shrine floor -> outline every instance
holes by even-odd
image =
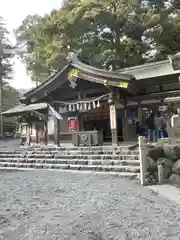
[[[75,174],[62,172],[40,171],[17,172],[1,172],[0,185],[0,239],[9,240],[26,240],[30,239],[37,240],[86,240],[90,239],[99,240],[142,240],[146,239],[171,240],[175,240],[179,239],[180,233],[180,212],[179,205],[165,198],[153,193],[148,188],[142,187],[132,181],[120,179],[117,177],[108,175],[82,174]]]
[[[138,142],[119,142],[118,145],[120,147],[130,147],[137,146]],[[60,142],[60,147],[67,148],[71,148],[75,146],[71,143],[66,142],[62,142],[61,144]],[[102,146],[104,146],[108,146],[112,147],[112,142],[104,142]],[[49,142],[47,146],[51,147],[52,145],[52,147],[56,145],[52,142]],[[32,144],[32,146],[40,146],[40,144]],[[41,146],[44,146],[44,144],[41,144]],[[97,147],[95,146],[93,146],[91,147]],[[101,146],[97,146],[98,147],[102,147]],[[82,145],[81,147],[83,147]]]
[[[1,140],[0,143],[0,149],[4,148],[8,149],[8,148],[12,150],[13,149],[25,148],[25,146],[20,146],[20,140],[18,139],[12,139],[8,140],[4,140],[6,141]],[[132,147],[137,145],[137,142],[119,142],[119,147]],[[66,148],[70,148],[74,147],[72,143],[65,142],[61,142],[63,143],[60,143],[60,147]],[[112,146],[112,143],[110,142],[104,142],[103,146]],[[50,147],[52,147],[56,145],[52,142],[49,142],[47,146]],[[34,146],[46,146],[43,144],[37,144],[39,145],[35,144],[31,144]]]

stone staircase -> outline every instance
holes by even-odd
[[[8,169],[15,170],[24,170],[39,169],[69,171],[81,171],[83,172],[92,171],[104,173],[106,172],[119,175],[124,177],[135,178],[139,176],[140,169],[139,152],[138,148],[125,147],[121,147],[113,148],[112,146],[92,147],[74,147],[66,148],[60,147],[58,148],[54,146],[51,147],[47,146],[42,147],[36,146],[38,147],[33,147],[25,148],[21,148],[14,150],[4,150],[0,149],[0,170],[4,170]]]

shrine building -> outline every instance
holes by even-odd
[[[178,58],[174,57],[167,60],[133,67],[115,71],[109,71],[92,67],[81,62],[75,54],[69,54],[66,66],[58,71],[48,79],[37,87],[25,93],[20,100],[21,104],[3,113],[7,117],[16,116],[21,126],[21,130],[26,136],[29,134],[31,141],[48,143],[53,141],[58,145],[62,142],[71,142],[75,145],[83,144],[84,145],[101,145],[105,142],[115,145],[119,144],[123,141],[128,142],[137,142],[136,125],[133,123],[138,121],[142,125],[145,116],[149,110],[156,111],[170,111],[178,106],[180,99],[180,87],[179,78],[180,74]]]

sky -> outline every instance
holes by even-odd
[[[10,32],[10,39],[14,44],[15,42],[15,38],[13,32],[13,30],[19,27],[27,15],[34,14],[44,15],[45,13],[49,13],[52,9],[56,9],[60,8],[62,0],[9,0],[1,0],[0,12],[0,16],[2,16],[3,17],[6,24],[7,28]],[[18,89],[29,89],[33,87],[35,87],[34,86],[26,72],[26,68],[25,67],[21,62],[20,60],[16,59],[13,61],[15,62],[14,69],[13,79],[12,79],[10,84],[14,87]]]

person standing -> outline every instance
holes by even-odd
[[[148,117],[147,116],[146,123],[148,131],[147,141],[148,145],[152,140],[152,142],[156,142],[157,138],[155,123],[155,117],[152,111]]]
[[[166,122],[164,116],[163,117],[163,112],[160,113],[159,112],[157,116],[155,116],[155,125],[157,134],[157,138],[161,139],[165,137],[166,126]]]
[[[171,126],[173,129],[174,125],[174,121],[176,117],[177,118],[180,114],[180,109],[178,108],[173,114],[171,118]]]

